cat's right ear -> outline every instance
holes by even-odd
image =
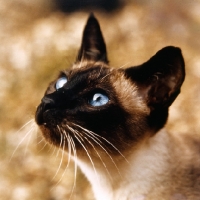
[[[185,77],[184,61],[180,48],[169,46],[164,48],[159,51],[146,62],[140,66],[127,68],[125,71],[126,75],[136,84],[141,95],[143,97],[151,111],[153,111],[156,109],[163,109],[161,108],[167,109],[172,103],[178,95],[180,93],[180,89]]]
[[[90,14],[83,33],[82,42],[76,61],[78,62],[86,60],[87,61],[95,61],[93,62],[102,61],[108,63],[106,47],[101,31],[100,26],[97,20],[93,14]]]

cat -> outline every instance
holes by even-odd
[[[43,135],[48,142],[67,151],[90,181],[96,200],[195,200],[200,199],[200,149],[198,141],[178,135],[169,133],[163,128],[168,118],[168,109],[180,92],[180,89],[185,77],[184,60],[181,51],[178,47],[168,46],[160,50],[147,61],[141,65],[118,69],[109,67],[106,47],[99,23],[94,15],[90,14],[84,30],[80,49],[75,62],[70,70],[65,70],[60,73],[57,79],[50,83],[36,111],[35,119]]]

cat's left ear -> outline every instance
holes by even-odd
[[[157,109],[158,111],[163,108],[167,109],[172,103],[178,95],[180,93],[180,89],[185,77],[184,60],[180,49],[172,46],[169,46],[164,48],[159,51],[152,57],[146,62],[140,66],[127,68],[125,71],[126,76],[130,78],[137,86],[139,92],[146,102],[149,108],[153,110]]]
[[[95,61],[102,61],[106,63],[108,63],[106,47],[101,31],[100,26],[97,20],[93,14],[90,14],[83,33],[82,42],[76,61],[81,61],[85,60],[97,62]]]

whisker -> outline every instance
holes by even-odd
[[[54,148],[53,152],[52,152],[51,156],[53,156],[57,148],[57,147],[52,144],[51,144]]]
[[[28,135],[30,135],[25,148],[24,154],[25,156],[28,148],[28,146],[29,145],[32,135],[33,132],[30,132],[32,133]],[[33,126],[33,130],[31,131],[34,131],[35,130]]]
[[[114,148],[124,159],[129,165],[130,163],[129,162],[123,154],[116,148],[113,144],[103,137],[99,136],[100,137]]]
[[[41,152],[48,144],[46,141],[45,144],[43,146],[38,152]]]
[[[74,160],[75,158],[74,163],[74,182],[71,192],[69,199],[70,200],[72,196],[76,186],[77,174],[77,156],[75,144],[72,138],[69,136],[69,140],[71,141],[72,151],[73,149]]]
[[[91,141],[87,139],[89,138],[83,136],[80,132],[79,134],[83,137],[84,137],[85,141],[86,139],[87,141],[93,148],[96,153],[100,159],[108,174],[111,179],[112,179],[112,178],[105,163],[102,159],[99,153],[96,149],[92,143],[93,142],[89,142]],[[94,138],[89,137],[92,139]]]
[[[131,63],[131,61],[130,61],[126,63],[117,69],[122,69],[126,67],[127,65]]]
[[[67,164],[67,165],[64,170],[64,171],[61,176],[60,179],[59,179],[54,187],[55,187],[60,183],[64,176],[67,170],[69,165],[69,160]],[[65,139],[67,139],[68,143],[69,146],[69,139],[64,137],[64,144],[63,144],[65,147]],[[62,150],[63,152],[64,155],[64,150]],[[71,149],[71,146],[70,147]],[[55,174],[55,176],[56,176],[56,175]],[[52,180],[53,180],[53,179],[52,178]]]
[[[34,122],[34,119],[32,119],[30,120],[26,123],[18,130],[13,134],[15,134],[19,133],[21,130],[25,128],[28,124],[32,123],[32,124],[31,128],[33,126],[37,127],[36,126]]]
[[[112,73],[108,73],[108,74],[101,78],[100,83],[104,81],[103,80],[111,74]]]
[[[123,157],[128,164],[129,162],[126,158],[113,144],[103,137],[89,130],[88,130],[77,124],[72,123],[74,124],[74,125],[80,128],[89,134],[93,136],[97,136],[96,137],[101,139],[108,143],[109,144]]]
[[[74,133],[75,133],[74,136],[81,145],[85,151],[92,165],[92,166],[98,180],[98,178],[94,163],[87,149],[81,141],[77,136],[77,134],[72,128],[67,125],[67,126],[69,129],[70,130]]]
[[[61,138],[58,151],[57,152],[56,156],[57,158],[60,151],[62,144],[63,136],[59,126],[57,124],[57,127],[59,131]]]
[[[65,130],[63,130],[62,133],[64,133],[64,139],[67,139],[68,145],[68,161],[67,166],[66,166],[64,171],[59,181],[59,183],[62,179],[69,165],[71,156],[71,151],[73,151],[74,161],[74,166],[75,170],[74,173],[74,182],[71,192],[69,199],[70,200],[73,194],[74,190],[76,186],[77,172],[77,156],[75,144],[73,140],[70,136],[70,135],[67,134]]]
[[[9,160],[9,163],[11,161],[14,155],[19,147],[22,143],[27,137],[27,136],[33,132],[35,124],[32,124],[31,128],[30,129],[21,140],[16,147],[13,152]],[[32,120],[31,120],[28,122],[21,128],[15,133],[17,133],[24,128],[29,124],[34,121]]]
[[[117,165],[112,157],[104,147],[97,141],[95,140],[99,138],[96,138],[96,136],[89,134],[87,133],[89,132],[83,132],[97,144],[101,147],[111,160],[118,172],[121,177],[121,174]]]
[[[103,68],[103,66],[101,66],[99,72],[97,76],[99,78],[100,75]]]
[[[93,132],[89,130],[84,128],[81,126],[77,124],[72,123],[74,124],[73,125],[78,127],[84,131],[88,133],[92,136],[94,136]],[[102,142],[99,138],[96,138],[101,144]],[[91,132],[91,133],[90,134],[90,132]]]
[[[63,130],[64,136],[65,136],[64,139],[67,139],[68,145],[68,161],[67,166],[66,166],[64,171],[58,183],[61,181],[68,167],[70,162],[71,152],[72,150],[73,152],[74,157],[75,161],[74,163],[75,169],[75,173],[74,178],[75,176],[74,182],[70,195],[69,200],[70,200],[72,196],[76,185],[77,169],[77,156],[76,152],[75,143],[74,143],[72,138],[67,134],[65,130]]]
[[[41,140],[37,142],[37,145],[41,144],[43,141],[45,144],[43,146],[38,152],[40,152],[50,143],[46,142],[47,141],[43,138],[45,137],[41,137]],[[52,144],[50,144],[50,147],[48,151],[49,152],[52,147]]]
[[[48,152],[49,153],[54,146],[52,144],[48,145],[50,146]]]
[[[42,141],[46,141],[45,140],[42,136],[41,140],[36,144],[39,145]]]
[[[67,140],[68,144],[68,161],[67,166],[68,168],[71,158],[71,147],[72,149],[71,144],[69,137],[69,134],[68,136],[65,130],[63,130],[64,135]]]
[[[125,160],[128,164],[129,162],[124,155],[120,152],[118,148],[117,148],[109,141],[103,137],[95,133],[90,131],[90,134],[94,134],[97,138],[98,137],[102,139],[113,147]]]
[[[57,170],[51,181],[55,180],[54,179],[57,175],[60,169],[63,162],[64,153],[65,141],[64,139],[63,144],[60,143],[60,148],[62,144],[62,154],[60,162]],[[61,142],[63,140],[63,136],[61,133]]]

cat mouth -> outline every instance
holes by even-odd
[[[35,119],[36,123],[40,126],[42,125],[46,126],[49,119],[50,118],[52,119],[50,120],[52,123],[53,116],[51,116],[52,114],[50,113],[53,113],[53,109],[50,109],[44,110],[42,105],[39,105],[36,112]]]
[[[46,109],[43,105],[44,104],[40,104],[37,109],[35,116],[35,120],[38,125],[40,126],[53,127],[58,125],[62,123],[63,119],[63,112],[61,110],[53,108]]]

